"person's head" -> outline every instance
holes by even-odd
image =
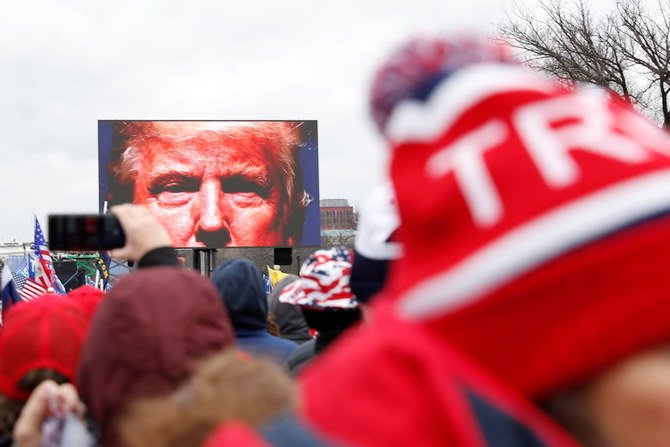
[[[253,428],[258,428],[282,411],[292,409],[295,404],[296,393],[294,384],[279,367],[270,361],[254,359],[232,348],[210,358],[201,365],[191,379],[169,396],[155,399],[143,400],[134,403],[123,416],[120,425],[120,432],[128,447],[152,445],[168,446],[201,445],[219,425],[232,421],[244,422]]]
[[[224,305],[228,311],[234,329],[267,329],[268,304],[265,289],[265,284],[260,270],[249,260],[240,258],[225,261],[215,269],[211,278]]]
[[[155,267],[134,272],[119,280],[98,309],[83,350],[77,376],[81,398],[100,427],[103,444],[112,446],[117,445],[116,418],[133,399],[148,397],[156,397],[168,394],[189,378],[198,362],[235,342],[226,312],[211,282],[195,273],[177,268]]]
[[[577,437],[584,445],[600,447],[620,446],[625,447],[631,446],[660,447],[667,445],[670,423],[670,352],[670,346],[666,345],[637,353],[624,359],[583,384],[568,390],[559,392],[540,402],[541,408]]]
[[[466,353],[516,391],[536,402],[568,400],[574,405],[572,412],[587,411],[590,428],[613,445],[630,446],[630,440],[645,433],[663,433],[669,426],[670,393],[648,393],[643,384],[660,379],[658,390],[670,388],[670,350],[661,346],[670,346],[670,274],[670,216],[670,137],[637,114],[630,105],[604,92],[565,88],[519,66],[498,63],[497,51],[485,42],[459,47],[459,40],[437,39],[402,49],[377,76],[372,103],[378,123],[393,149],[391,171],[402,227],[399,235],[405,253],[395,266],[389,300],[400,318],[418,323]],[[623,410],[654,413],[645,427]],[[422,69],[429,57],[431,70]],[[383,92],[394,93],[384,101]],[[403,63],[415,67],[403,71]]]
[[[298,279],[296,275],[288,274],[276,283],[268,297],[268,316],[276,325],[279,333],[278,336],[300,343],[310,340],[312,337],[300,307],[292,304],[284,303],[279,301],[279,296],[284,288]]]
[[[301,267],[299,278],[282,289],[278,298],[280,302],[298,306],[302,309],[304,317],[310,327],[322,333],[338,333],[349,327],[358,321],[361,315],[358,301],[352,291],[349,282],[352,268],[350,251],[343,247],[318,250],[308,257]]]
[[[50,295],[44,295],[32,301],[14,305],[6,314],[0,334],[0,434],[10,433],[13,425],[26,401],[32,392],[42,381],[50,379],[60,383],[68,383],[76,384],[76,370],[91,319],[92,313],[80,303],[65,297]]]
[[[263,246],[298,245],[308,198],[303,188],[297,154],[301,143],[300,130],[296,123],[283,122],[134,121],[118,123],[115,130],[114,153],[116,159],[111,166],[112,182],[116,183],[111,190],[110,204],[129,202],[147,205],[153,214],[157,216],[169,232],[174,246],[184,247]]]

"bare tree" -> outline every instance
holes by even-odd
[[[343,246],[347,248],[352,249],[355,241],[356,235],[356,231],[352,230],[326,230],[321,232],[321,246],[327,249],[332,247],[336,247]]]
[[[521,51],[520,57],[528,64],[549,73],[565,83],[582,82],[605,86],[618,93],[652,118],[662,122],[665,127],[670,127],[670,3],[660,0],[652,14],[637,0],[617,0],[614,10],[602,16],[596,16],[582,0],[578,0],[567,4],[558,0],[541,1],[539,14],[531,12],[518,3],[508,12],[506,21],[500,26],[500,37]]]

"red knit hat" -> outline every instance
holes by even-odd
[[[89,324],[90,318],[80,304],[67,297],[45,295],[32,301],[15,305],[8,311],[0,335],[0,393],[14,400],[27,400],[31,392],[19,389],[19,382],[27,372],[39,369],[51,369],[65,376],[70,383],[75,383],[75,373]]]
[[[582,382],[636,351],[670,340],[670,251],[666,247],[670,240],[670,138],[663,131],[637,114],[627,103],[603,91],[563,88],[522,67],[483,60],[463,65],[420,89],[421,93],[396,102],[383,129],[394,150],[391,171],[402,224],[399,235],[406,254],[392,270],[390,292],[396,311],[407,319],[423,321],[529,397],[540,398]],[[384,82],[385,67],[375,82]]]

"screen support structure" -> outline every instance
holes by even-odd
[[[210,248],[193,248],[193,269],[199,271],[201,275],[206,277],[210,277],[216,266],[215,264],[216,256],[216,249]]]

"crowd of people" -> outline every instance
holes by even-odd
[[[302,264],[299,275],[283,278],[267,297],[260,270],[245,258],[226,261],[208,279],[184,268],[171,247],[171,235],[144,205],[125,204],[112,207],[126,234],[126,244],[111,255],[135,261],[137,269],[120,279],[107,294],[86,286],[65,296],[49,295],[12,307],[6,315],[0,336],[0,446],[289,446],[658,447],[670,444],[670,302],[667,297],[670,231],[670,137],[611,92],[556,83],[516,63],[505,45],[478,37],[416,37],[390,56],[374,78],[371,99],[372,117],[391,150],[390,181],[376,188],[363,207],[353,251],[337,247],[317,250]]]

